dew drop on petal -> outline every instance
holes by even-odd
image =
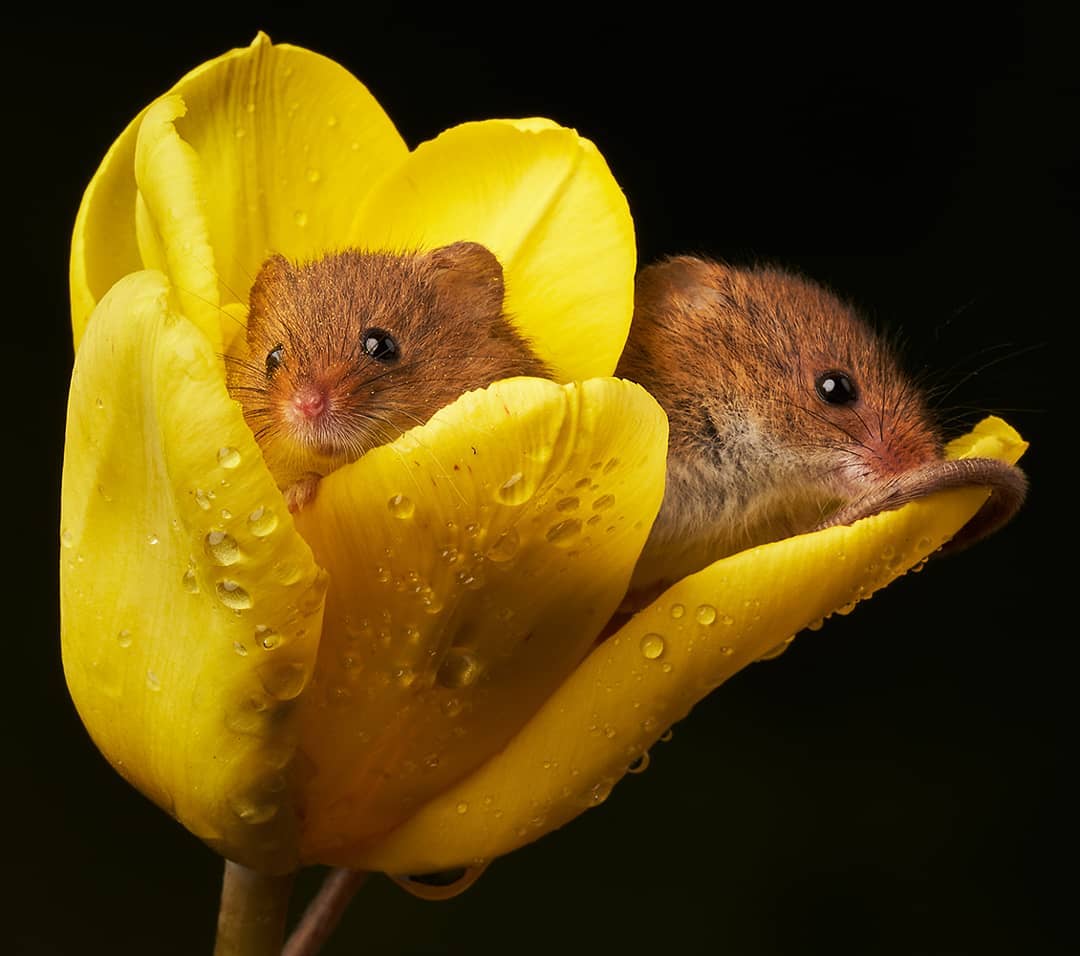
[[[662,635],[652,632],[643,636],[640,643],[640,648],[644,657],[650,660],[658,659],[663,653],[665,649],[665,641]]]
[[[127,648],[131,646],[132,642],[132,635],[130,629],[123,629],[118,632],[117,639],[118,645],[122,648]]]
[[[468,687],[474,684],[479,676],[480,668],[475,654],[470,649],[451,647],[447,652],[436,673],[436,682],[441,686],[451,689],[458,689]]]
[[[716,609],[712,606],[707,604],[702,604],[696,609],[695,617],[698,623],[706,626],[711,625],[716,621],[717,617]]]
[[[673,737],[673,730],[670,728],[662,734],[658,739],[662,742],[670,742]]]
[[[566,512],[576,510],[580,504],[580,500],[576,497],[571,496],[560,499],[555,506],[559,512]]]
[[[566,548],[573,546],[581,532],[582,528],[581,520],[574,518],[561,521],[550,527],[546,534],[547,541],[559,547]]]
[[[388,510],[393,517],[400,519],[407,519],[413,516],[415,509],[413,501],[405,495],[400,494],[396,494],[389,499],[387,503]]]
[[[74,543],[74,534],[69,529],[65,529],[61,535],[61,542],[64,547],[69,549],[73,547]]]
[[[226,446],[219,449],[217,453],[217,459],[219,464],[226,469],[234,469],[240,465],[242,459],[240,453],[236,448],[230,446]]]
[[[199,592],[199,587],[195,571],[193,567],[189,567],[183,574],[181,583],[185,591],[189,593],[194,594]]]
[[[468,812],[469,806],[466,801],[459,801],[456,806],[456,811],[459,815],[463,815]]]
[[[212,501],[215,497],[214,492],[202,489],[196,489],[194,493],[194,498],[197,504],[202,510],[207,511],[211,509],[212,505]]]
[[[216,591],[218,599],[224,606],[234,610],[246,610],[252,607],[254,603],[249,593],[235,581],[228,579],[217,582]]]
[[[279,804],[275,801],[257,800],[247,795],[240,797],[231,797],[228,802],[231,810],[244,823],[255,825],[268,822],[276,815],[279,809]]]
[[[645,751],[627,767],[627,772],[634,774],[641,773],[648,768],[650,761],[649,753]]]
[[[310,168],[306,172],[306,178],[309,183],[314,184],[318,183],[321,179],[321,173],[318,169]]]
[[[524,474],[519,471],[514,473],[496,490],[496,497],[502,503],[508,505],[519,505],[531,498],[534,490],[530,482],[526,480]]]
[[[592,505],[593,509],[597,511],[603,511],[612,507],[615,502],[615,498],[613,494],[606,494],[597,498]]]
[[[296,210],[293,215],[293,221],[297,226],[302,228],[306,226],[308,222],[308,216],[306,212],[302,210]]]
[[[161,682],[159,676],[152,670],[147,670],[146,675],[146,686],[150,691],[157,692],[161,690]]]
[[[255,625],[254,632],[254,638],[256,643],[263,648],[267,650],[271,650],[276,648],[281,645],[282,639],[280,633],[273,629],[265,625]]]
[[[208,556],[219,566],[228,566],[236,563],[240,560],[241,554],[239,546],[235,539],[224,531],[212,530],[205,537],[205,549]]]
[[[672,605],[670,610],[670,614],[673,619],[679,619],[683,617],[685,613],[685,607],[681,604],[677,603]]]
[[[514,528],[510,528],[503,532],[498,537],[485,553],[486,557],[493,562],[500,563],[512,559],[519,549],[520,537],[518,531]]]
[[[259,507],[250,513],[247,519],[248,528],[255,537],[266,537],[274,531],[279,523],[274,511],[264,507]]]
[[[283,701],[293,700],[303,691],[306,681],[306,667],[301,661],[281,662],[274,661],[273,663],[265,664],[258,668],[258,675],[265,689],[273,698]]]

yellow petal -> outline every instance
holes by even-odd
[[[505,743],[586,654],[619,601],[662,496],[666,449],[666,419],[654,400],[636,384],[602,378],[564,386],[520,377],[468,394],[435,415],[429,423],[324,479],[312,507],[299,514],[298,525],[332,579],[315,682],[300,704],[305,761],[309,767],[302,854],[307,861],[350,863],[356,844],[397,824],[417,806],[463,777]]]
[[[136,202],[137,233],[142,257],[147,267],[162,266],[176,291],[182,311],[207,337],[216,350],[220,352],[222,339],[217,275],[208,230],[201,164],[193,149],[178,136],[174,124],[187,110],[179,96],[164,96],[147,110],[140,127],[136,146],[135,171],[138,194]]]
[[[378,176],[407,156],[407,149],[388,117],[364,86],[334,61],[302,48],[273,44],[261,33],[248,48],[235,49],[194,69],[170,89],[188,108],[175,130],[198,158],[201,179],[196,195],[204,205],[222,302],[246,302],[247,290],[261,262],[272,250],[297,259],[311,257],[341,246],[361,202]],[[83,197],[73,236],[71,271],[73,329],[77,345],[93,307],[116,280],[140,267],[136,229],[135,141],[145,111],[130,124],[107,154]]]
[[[635,759],[699,700],[733,674],[831,613],[847,610],[923,560],[970,520],[988,496],[985,488],[953,489],[856,523],[796,537],[731,556],[678,583],[595,649],[503,750],[457,786],[436,797],[408,821],[357,857],[353,866],[400,873],[433,871],[493,858],[533,840],[601,802]],[[1025,445],[1005,423],[993,419],[953,449],[1015,462]]]
[[[561,381],[612,374],[627,335],[632,311],[635,240],[627,203],[595,145],[570,130],[545,120],[468,122],[420,146],[373,191],[357,222],[353,242],[380,248],[430,249],[459,240],[474,240],[494,251],[505,272],[507,312]]]
[[[176,300],[162,274],[142,271],[120,280],[98,305],[78,352],[69,401],[62,495],[61,605],[63,662],[71,695],[90,734],[110,762],[139,789],[225,855],[268,870],[294,867],[296,848],[290,779],[295,740],[293,701],[303,689],[314,666],[326,583],[296,530],[238,408],[225,392],[221,360],[199,330],[177,311]]]

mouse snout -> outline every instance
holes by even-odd
[[[289,417],[296,423],[311,422],[320,418],[324,413],[328,404],[327,389],[315,383],[306,383],[297,389],[292,396],[288,408]]]

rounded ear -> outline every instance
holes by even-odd
[[[728,270],[720,263],[691,256],[672,256],[648,266],[639,272],[635,285],[635,311],[664,311],[670,307],[679,306],[688,311],[695,311],[716,304],[722,284],[721,280]]]
[[[446,296],[451,303],[459,302],[465,303],[473,310],[481,307],[501,314],[504,296],[504,283],[502,267],[495,255],[483,245],[469,241],[460,241],[434,250],[428,254],[429,261],[435,269],[435,283],[441,294]]]

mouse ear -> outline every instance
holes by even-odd
[[[481,307],[493,312],[501,313],[504,299],[504,283],[502,267],[495,255],[483,245],[469,241],[460,241],[434,250],[427,255],[436,271],[436,284],[441,293],[451,300],[467,300],[471,311]]]
[[[643,268],[639,273],[635,285],[635,303],[638,308],[660,310],[677,304],[692,312],[709,306],[716,302],[720,289],[718,278],[724,274],[724,267],[712,261],[690,256],[676,256],[667,258]]]

